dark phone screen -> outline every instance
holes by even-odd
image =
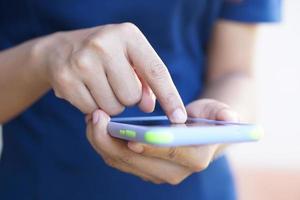
[[[226,123],[227,122],[211,120],[198,118],[189,118],[185,124],[172,124],[168,119],[166,116],[158,116],[154,117],[146,117],[118,118],[113,118],[112,121],[115,122],[123,123],[127,124],[145,126],[168,126],[185,127],[202,126],[206,126],[225,125]]]

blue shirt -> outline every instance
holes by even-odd
[[[129,200],[133,199],[156,200],[170,199],[175,200],[179,199],[224,200],[235,199],[232,177],[226,159],[222,157],[214,162],[203,172],[194,174],[177,186],[151,184],[131,175],[120,172],[105,165],[100,156],[92,149],[85,136],[85,126],[83,115],[68,103],[55,97],[52,90],[17,117],[4,125],[3,132],[4,148],[0,163],[0,200],[21,199],[25,200],[38,199],[48,200],[61,199],[83,200],[118,199]],[[140,28],[166,64],[185,104],[195,100],[201,93],[203,89],[203,78],[205,70],[206,52],[207,43],[214,23],[220,18],[250,23],[274,21],[278,20],[280,15],[280,0],[244,0],[240,1],[230,0],[153,0],[149,1],[135,0],[50,0],[0,0],[0,48],[3,49],[14,46],[29,39],[59,31],[78,29],[112,23],[132,22]],[[125,110],[123,116],[143,115],[136,107]],[[162,109],[158,106],[153,114],[162,114]]]

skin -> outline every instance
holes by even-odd
[[[110,119],[106,113],[100,110],[96,110],[91,117],[87,117],[87,137],[94,148],[101,156],[108,165],[124,172],[136,175],[147,181],[150,181],[157,184],[166,183],[174,185],[178,184],[193,173],[203,171],[213,159],[218,151],[219,145],[187,147],[162,148],[144,144],[124,141],[110,137],[107,132],[107,125]],[[213,119],[236,121],[237,120],[237,116],[227,105],[211,99],[201,99],[190,104],[186,107],[188,115],[192,117],[203,117]],[[206,110],[202,114],[201,110]]]
[[[251,121],[253,110],[253,78],[251,68],[251,63],[255,38],[256,26],[236,23],[228,21],[219,21],[215,25],[208,51],[208,70],[206,76],[206,85],[204,93],[195,101],[184,107],[176,89],[165,66],[141,32],[132,24],[111,25],[76,31],[58,33],[42,38],[31,41],[0,53],[1,72],[0,77],[0,89],[3,95],[0,99],[0,122],[5,122],[17,115],[33,103],[52,87],[57,97],[64,98],[83,112],[88,114],[86,118],[87,128],[87,137],[91,144],[108,165],[124,172],[133,174],[154,183],[161,183],[178,184],[193,173],[204,170],[218,153],[223,149],[222,145],[170,148],[159,148],[137,143],[128,142],[110,137],[107,132],[107,125],[110,120],[109,116],[122,112],[125,106],[136,104],[145,112],[152,112],[156,96],[171,121],[180,123],[185,121],[187,116],[233,121],[242,120]]]
[[[210,44],[209,53],[209,59],[205,91],[199,99],[192,102],[185,107],[189,116],[206,118],[215,120],[240,121],[249,121],[253,120],[253,100],[254,93],[253,85],[254,79],[252,75],[251,64],[254,46],[256,29],[256,25],[248,25],[224,21],[220,21],[215,26]],[[107,164],[126,173],[130,173],[157,184],[164,183],[175,185],[180,183],[189,176],[195,172],[199,172],[207,168],[209,164],[227,146],[218,144],[214,145],[184,147],[160,148],[140,143],[122,141],[117,139],[111,138],[106,131],[109,116],[100,110],[96,110],[92,116],[87,116],[87,136],[94,149],[100,154]]]
[[[138,104],[142,111],[147,112],[153,111],[156,97],[171,121],[175,123],[181,123],[185,121],[187,116],[184,106],[167,68],[139,29],[131,23],[120,24],[108,25],[74,31],[57,33],[28,42],[0,53],[1,72],[0,77],[0,90],[2,94],[0,101],[0,123],[4,123],[24,110],[50,89],[53,89],[57,97],[65,99],[84,113],[88,114],[99,108],[112,116],[121,113],[126,106]]]

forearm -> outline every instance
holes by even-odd
[[[38,59],[34,50],[37,40],[33,40],[20,45],[10,49],[0,52],[0,90],[1,94],[0,103],[0,123],[3,123],[9,120],[21,112],[29,106],[44,94],[49,88],[49,86],[40,73],[39,67],[41,67]]]
[[[203,94],[203,97],[216,99],[227,104],[238,113],[241,121],[254,121],[255,95],[255,82],[253,74],[253,61],[254,57],[257,28],[256,24],[248,24],[230,21],[221,20],[215,24],[208,50],[207,70],[206,79],[206,89]]]
[[[218,79],[207,83],[206,89],[201,97],[204,98],[210,98],[218,100],[227,104],[234,110],[239,114],[241,121],[245,121],[250,122],[255,120],[255,84],[254,77],[246,74],[241,74],[235,73],[237,74],[230,74],[222,77]]]

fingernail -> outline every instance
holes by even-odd
[[[142,153],[144,149],[143,145],[138,143],[130,142],[128,144],[129,149],[130,149],[135,152],[138,153]]]
[[[93,124],[97,124],[99,122],[100,116],[98,111],[94,111],[92,117]]]
[[[177,123],[183,123],[185,122],[187,117],[186,114],[182,111],[183,110],[179,108],[177,109],[172,113],[171,118],[172,122]]]

